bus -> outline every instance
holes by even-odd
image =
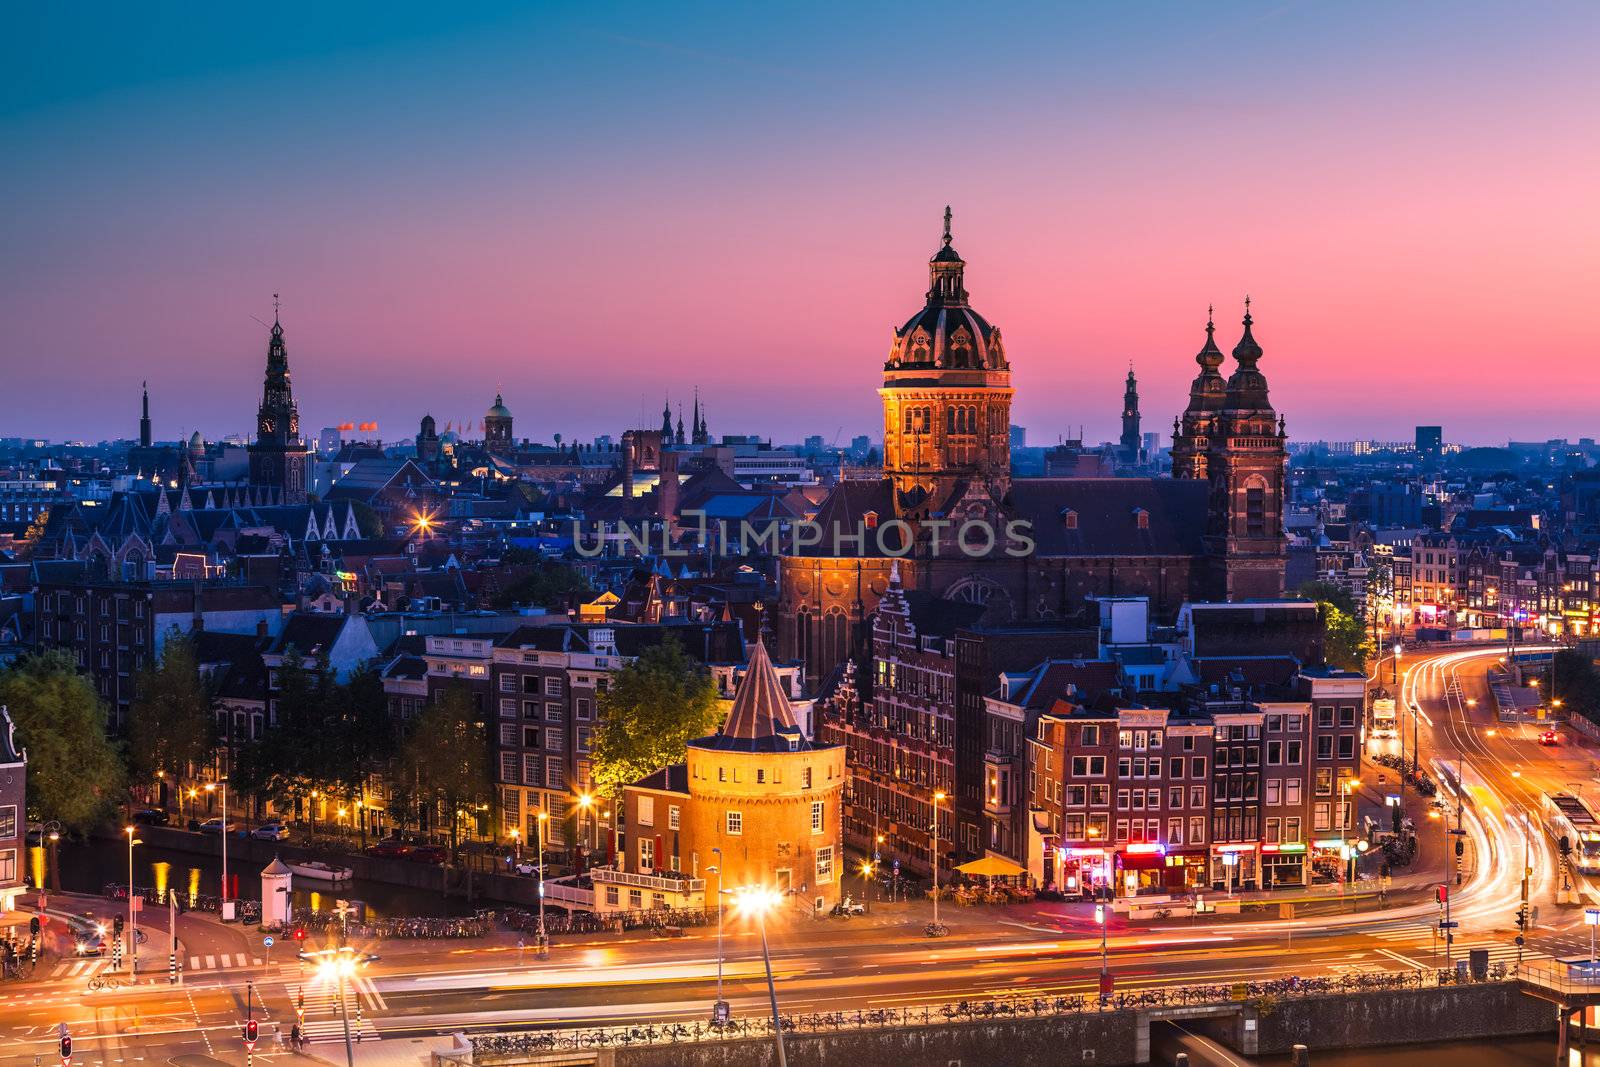
[[[1589,806],[1581,797],[1562,792],[1546,795],[1546,812],[1549,831],[1558,844],[1564,836],[1570,845],[1570,861],[1576,869],[1584,873],[1600,873],[1600,821]]]
[[[1395,698],[1386,696],[1372,698],[1372,718],[1371,737],[1378,739],[1391,739],[1398,736],[1398,721]]]

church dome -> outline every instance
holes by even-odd
[[[192,434],[189,440],[188,444],[189,452],[197,454],[203,454],[204,450],[204,441],[199,431],[195,430]]]
[[[941,246],[930,260],[930,283],[925,306],[896,331],[886,369],[1008,369],[998,328],[993,326],[970,306],[964,284],[964,262],[952,246],[950,212],[947,207]]]
[[[497,418],[508,419],[512,418],[512,413],[503,404],[502,396],[497,393],[494,404],[486,413],[486,418]]]

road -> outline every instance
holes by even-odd
[[[680,939],[614,934],[559,940],[546,963],[506,939],[427,945],[387,942],[350,989],[350,1024],[365,1050],[398,1038],[475,1030],[702,1019],[718,990],[716,931],[695,929]],[[1483,674],[1497,652],[1479,649],[1402,657],[1401,700],[1409,750],[1413,711],[1423,766],[1458,768],[1466,784],[1459,818],[1469,844],[1469,878],[1451,893],[1451,918],[1460,923],[1452,958],[1483,946],[1497,963],[1517,960],[1514,921],[1527,852],[1531,895],[1541,914],[1524,953],[1532,957],[1589,951],[1580,908],[1553,905],[1556,858],[1539,816],[1542,792],[1593,782],[1594,751],[1572,743],[1542,748],[1532,728],[1496,726]],[[784,1011],[831,1011],[1001,996],[1091,992],[1102,964],[1099,932],[1080,906],[1040,904],[1006,909],[948,909],[952,936],[930,943],[919,934],[926,917],[920,905],[884,906],[862,920],[787,919],[770,923],[773,964]],[[218,953],[224,965],[191,973],[180,988],[155,975],[148,986],[88,992],[87,973],[104,965],[57,964],[30,982],[0,987],[0,1067],[31,1067],[37,1054],[54,1062],[56,1026],[67,1022],[76,1041],[75,1067],[180,1059],[188,1067],[245,1063],[239,1032],[248,984],[263,1031],[256,1061],[297,1058],[276,1048],[276,1027],[287,1034],[302,998],[314,1054],[338,1060],[343,1031],[335,986],[294,962],[268,965],[252,952]],[[1120,989],[1437,966],[1446,960],[1437,935],[1438,906],[1430,894],[1415,892],[1387,909],[1343,910],[1336,899],[1292,918],[1184,920],[1110,928],[1106,958]],[[767,1010],[758,936],[740,922],[730,922],[726,933],[725,994],[737,1015]],[[1456,824],[1454,797],[1430,829]],[[1370,767],[1364,788],[1393,790],[1394,771],[1381,786]],[[1584,900],[1600,903],[1597,887],[1579,879]]]

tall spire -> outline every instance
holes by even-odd
[[[670,399],[664,396],[664,404],[662,412],[662,423],[661,432],[663,445],[670,444],[673,434],[671,415]]]
[[[952,247],[951,210],[947,204],[944,215],[941,245],[930,261],[930,288],[926,296],[930,304],[964,305],[969,297],[964,288],[964,262]]]
[[[149,449],[152,445],[152,432],[149,408],[148,383],[142,381],[142,413],[140,421],[140,446]]]

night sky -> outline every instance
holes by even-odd
[[[445,423],[477,419],[501,389],[522,438],[579,437],[657,423],[664,393],[686,403],[698,383],[713,433],[758,432],[784,440],[882,431],[875,392],[892,330],[919,308],[947,202],[975,307],[1003,330],[1018,392],[1014,415],[1038,445],[1081,423],[1091,439],[1115,438],[1127,361],[1142,380],[1146,430],[1171,431],[1213,301],[1225,351],[1237,340],[1243,294],[1252,294],[1265,371],[1292,437],[1409,439],[1414,423],[1441,423],[1452,441],[1592,435],[1600,325],[1600,4],[1118,4],[991,7],[973,5],[571,5],[503,13],[481,5],[28,5],[12,7],[0,46],[0,435],[101,438],[136,434],[139,381],[149,378],[157,437],[248,432],[259,392],[273,292],[279,292],[304,429],[375,419],[387,440],[411,435],[424,411]]]

